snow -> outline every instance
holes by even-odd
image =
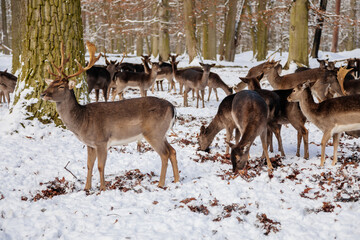
[[[345,136],[340,139],[339,160],[336,166],[331,166],[333,152],[332,143],[326,147],[327,158],[324,169],[320,167],[320,144],[322,132],[310,123],[305,124],[309,131],[309,146],[310,160],[295,156],[296,148],[296,132],[292,126],[282,126],[282,136],[286,158],[280,159],[274,155],[279,152],[270,153],[270,157],[282,162],[269,177],[263,160],[258,160],[262,153],[260,139],[256,139],[250,151],[252,169],[249,174],[254,174],[248,179],[240,177],[233,178],[231,164],[223,156],[225,152],[225,130],[221,131],[213,141],[210,153],[199,151],[196,137],[202,124],[208,125],[216,113],[219,104],[213,95],[204,108],[195,108],[196,101],[190,100],[188,109],[182,106],[183,99],[179,94],[155,91],[152,95],[167,99],[177,107],[178,119],[173,129],[177,136],[169,130],[168,141],[176,149],[181,182],[174,184],[171,163],[167,169],[166,188],[160,189],[156,184],[159,179],[161,164],[160,158],[144,140],[141,154],[136,149],[136,142],[109,149],[104,179],[112,186],[117,182],[123,187],[115,187],[104,192],[99,192],[99,174],[95,167],[93,174],[93,188],[89,193],[83,192],[86,176],[86,147],[68,130],[56,127],[52,124],[44,125],[36,120],[30,122],[22,120],[26,128],[19,124],[22,115],[17,108],[9,115],[7,103],[0,105],[0,239],[220,239],[358,239],[360,232],[358,225],[360,217],[360,206],[358,202],[360,192],[358,164],[359,147],[358,140]],[[260,63],[253,60],[251,51],[236,55],[235,63],[215,61],[223,67],[212,69],[229,85],[236,85],[239,76],[245,76],[249,68]],[[321,58],[342,59],[359,56],[360,48],[351,52],[331,53],[320,52]],[[64,187],[67,193],[49,198],[41,197],[51,185]],[[11,57],[0,55],[0,71],[11,67]],[[182,55],[179,67],[188,66],[188,58]],[[139,91],[127,91],[126,97],[139,97]],[[285,63],[288,55],[280,56],[277,52],[275,59]],[[266,221],[261,221],[263,214],[267,214],[269,231],[264,228]],[[310,67],[318,67],[316,59],[310,59]],[[131,57],[124,61],[140,62],[139,58]],[[220,99],[225,98],[225,92],[218,90]],[[108,59],[122,59],[111,55]],[[270,88],[268,83],[263,83],[263,87]],[[192,65],[196,65],[201,60],[197,59]],[[274,149],[278,148],[274,139]],[[164,81],[165,90],[168,84]]]

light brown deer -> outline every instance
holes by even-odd
[[[126,89],[130,87],[134,88],[139,88],[141,96],[143,97],[147,96],[147,91],[153,84],[154,83],[158,73],[161,69],[158,63],[152,63],[152,68],[151,68],[149,73],[141,72],[116,72],[114,76],[114,80],[116,84],[116,94],[118,94],[121,100],[122,98],[123,100],[123,93]]]
[[[239,142],[235,144],[229,143],[231,150],[231,159],[233,167],[233,171],[236,172],[241,170],[245,170],[248,160],[250,148],[256,137],[260,136],[265,157],[266,157],[267,165],[269,170],[273,169],[271,162],[268,155],[267,146],[267,132],[268,112],[268,108],[266,103],[262,97],[257,92],[249,90],[244,90],[236,94],[233,100],[232,107],[232,115],[235,123],[241,134],[241,138]]]
[[[15,89],[17,81],[17,77],[9,73],[5,70],[6,71],[0,71],[0,103],[2,97],[5,103],[5,96],[6,98],[9,106],[10,104],[10,93],[13,93]]]
[[[232,94],[232,88],[225,84],[224,82],[218,74],[211,72],[210,71],[208,83],[209,90],[208,101],[210,100],[210,97],[212,90],[215,92],[216,100],[219,101],[218,93],[217,92],[217,88],[220,88],[228,95]]]
[[[288,98],[289,101],[300,103],[300,108],[309,121],[310,121],[314,124],[324,133],[321,142],[321,161],[320,165],[323,166],[325,161],[325,150],[326,144],[331,137],[333,137],[334,154],[332,164],[335,165],[337,161],[337,150],[339,142],[340,133],[347,131],[360,130],[360,98],[356,95],[340,97],[326,100],[320,103],[315,103],[309,87],[309,82],[296,87]]]
[[[92,103],[85,105],[79,105],[75,97],[73,89],[76,83],[70,79],[80,74],[93,66],[100,56],[96,58],[95,53],[96,49],[94,45],[88,42],[87,45],[90,55],[90,61],[87,67],[83,68],[79,63],[79,71],[74,74],[66,76],[63,72],[65,61],[63,44],[61,50],[62,59],[60,67],[56,67],[58,74],[51,73],[51,75],[56,76],[55,80],[47,80],[49,86],[40,96],[45,100],[56,102],[56,107],[59,114],[66,127],[75,134],[77,138],[87,146],[88,157],[87,158],[87,165],[88,169],[85,190],[89,190],[91,187],[92,172],[95,160],[98,159],[98,167],[100,175],[100,190],[106,190],[104,171],[107,155],[107,149],[111,146],[126,144],[144,137],[160,156],[162,163],[160,179],[158,186],[160,187],[164,186],[168,159],[170,159],[173,169],[175,182],[179,182],[179,176],[176,157],[176,152],[166,140],[166,133],[173,125],[175,118],[175,109],[173,105],[165,100],[153,97],[148,97],[131,99],[115,102],[104,102]]]
[[[222,129],[226,128],[226,141],[229,142],[231,141],[233,131],[236,130],[235,139],[236,144],[240,138],[240,134],[238,129],[237,129],[231,113],[232,111],[232,102],[234,98],[235,94],[231,94],[223,99],[218,108],[217,113],[214,118],[208,126],[209,127],[201,126],[200,130],[200,134],[198,138],[200,150],[205,151],[209,151],[209,147],[212,142],[214,138]],[[229,154],[229,145],[226,145],[226,149],[225,154]]]

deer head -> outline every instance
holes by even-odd
[[[82,67],[80,63],[75,60],[77,62],[79,70],[75,73],[67,76],[64,72],[64,65],[69,61],[70,57],[66,58],[64,56],[64,45],[65,44],[61,43],[61,66],[56,66],[52,61],[51,63],[56,70],[58,74],[52,73],[48,67],[48,71],[51,75],[55,77],[55,79],[46,79],[45,82],[49,85],[47,89],[40,95],[45,101],[47,100],[51,101],[58,102],[62,101],[65,96],[64,92],[67,90],[71,90],[76,86],[76,81],[70,79],[77,76],[89,69],[96,63],[101,56],[101,54],[97,57],[95,57],[96,48],[94,44],[87,42],[86,44],[90,55],[90,59],[88,64],[86,67]]]

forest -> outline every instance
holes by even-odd
[[[357,239],[360,234],[358,223],[360,216],[360,179],[359,175],[360,153],[360,34],[360,3],[354,0],[52,0],[0,0],[1,11],[0,66],[0,212],[0,239],[275,239]]]

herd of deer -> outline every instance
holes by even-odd
[[[65,126],[77,136],[87,147],[87,176],[85,190],[90,190],[94,163],[97,158],[100,177],[100,190],[106,190],[104,170],[107,157],[107,149],[112,146],[124,144],[144,138],[161,157],[162,164],[158,187],[164,187],[167,167],[169,158],[172,165],[175,183],[179,181],[179,174],[175,150],[168,142],[166,138],[167,131],[172,128],[176,118],[176,111],[174,106],[166,100],[154,97],[147,97],[147,90],[154,89],[155,81],[162,90],[162,79],[168,79],[168,90],[176,89],[174,79],[180,84],[180,91],[184,96],[184,106],[188,106],[187,96],[191,89],[197,95],[197,108],[200,99],[204,108],[204,89],[208,85],[210,98],[211,89],[222,88],[228,96],[223,99],[218,108],[218,112],[207,127],[201,125],[199,139],[200,150],[207,151],[217,133],[226,128],[226,155],[231,150],[232,171],[242,173],[246,172],[250,148],[256,137],[260,136],[263,149],[263,155],[266,159],[269,172],[272,168],[268,153],[269,144],[272,152],[272,132],[277,137],[280,154],[285,156],[281,136],[281,125],[289,123],[297,130],[297,149],[296,156],[300,156],[301,139],[304,144],[304,158],[309,158],[308,141],[308,130],[304,127],[307,119],[318,127],[323,133],[321,144],[321,167],[325,161],[325,146],[329,139],[333,136],[334,154],[332,165],[337,162],[337,150],[340,134],[346,132],[356,136],[360,136],[360,97],[360,80],[355,78],[360,76],[360,59],[348,59],[348,66],[337,69],[334,63],[319,59],[320,67],[313,69],[299,68],[295,73],[280,76],[282,68],[279,62],[269,60],[250,69],[246,77],[240,77],[241,82],[234,87],[235,93],[221,79],[219,75],[209,71],[215,65],[201,64],[202,68],[196,67],[181,69],[177,68],[176,56],[170,56],[170,63],[151,63],[149,57],[143,56],[141,65],[106,60],[106,66],[94,65],[101,55],[95,57],[96,47],[87,41],[90,60],[85,68],[78,63],[79,71],[71,75],[66,75],[63,70],[66,63],[70,59],[64,57],[64,46],[61,47],[61,66],[52,65],[57,73],[49,72],[55,79],[46,81],[48,87],[41,95],[42,99],[55,102],[59,114]],[[78,104],[72,89],[77,85],[72,78],[84,72],[87,72],[88,91],[96,89],[96,102],[83,105]],[[16,77],[9,77],[15,84],[3,81],[3,75],[10,75],[5,72],[0,72],[0,92],[8,97],[8,93],[13,91],[16,83]],[[126,89],[136,87],[140,89],[141,97],[123,100],[123,94]],[[274,90],[263,90],[259,82],[266,78]],[[103,90],[105,102],[98,102],[99,88]],[[118,94],[121,101],[106,102],[112,90],[112,101]],[[235,144],[230,143],[235,129]],[[247,86],[248,90],[242,90]]]

